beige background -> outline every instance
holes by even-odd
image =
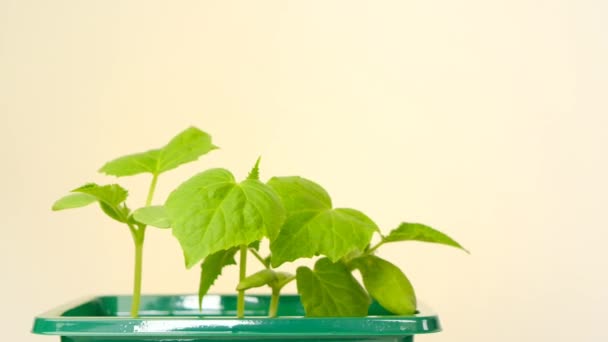
[[[130,292],[132,253],[129,231],[100,216],[95,208],[54,214],[48,210],[53,200],[86,181],[115,181],[94,173],[105,161],[120,155],[159,146],[191,124],[210,132],[222,150],[160,179],[157,204],[183,179],[207,167],[224,166],[243,177],[258,155],[263,155],[262,176],[299,174],[318,181],[330,191],[337,205],[360,208],[388,231],[403,220],[426,222],[452,235],[473,252],[471,256],[446,247],[412,243],[388,246],[380,253],[408,271],[421,299],[440,313],[445,332],[416,339],[422,341],[599,341],[608,339],[604,326],[608,311],[606,232],[608,117],[608,2],[602,1],[192,1],[44,1],[0,0],[0,175],[2,226],[0,257],[0,321],[2,341],[54,341],[28,334],[33,316],[60,303],[88,294]],[[196,290],[198,272],[184,270],[177,242],[165,231],[150,231],[145,252],[144,291],[148,293],[188,293]],[[120,181],[132,190],[131,206],[142,204],[149,179],[144,176]],[[219,280],[214,292],[231,292],[236,276],[234,269]]]

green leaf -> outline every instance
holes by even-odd
[[[271,188],[257,180],[246,180],[240,183],[236,183],[233,176],[227,169],[211,169],[196,175],[182,184],[170,194],[165,206],[173,228],[173,234],[179,241],[184,252],[187,268],[191,267],[209,255],[219,251],[242,245],[246,245],[266,237],[275,239],[284,220],[284,209],[279,198]]]
[[[301,300],[307,316],[314,317],[343,316],[367,316],[370,300],[368,295],[362,287],[343,263],[332,263],[328,258],[322,258],[317,261],[314,267],[314,271],[307,267],[303,266],[298,268],[296,276],[298,293],[301,295]]]
[[[403,315],[410,315],[416,313],[416,298],[414,290],[409,280],[399,268],[391,263],[372,254],[352,260],[352,265],[360,271],[362,276],[364,285],[370,295],[382,305],[386,309],[394,314]]]
[[[248,179],[259,180],[259,166],[261,159],[259,156],[254,166],[251,170],[247,178]]]
[[[52,210],[56,211],[61,210],[76,208],[83,207],[97,201],[96,197],[88,194],[82,193],[73,193],[63,197],[55,202],[52,207]]]
[[[250,243],[248,247],[253,249],[257,251],[259,251],[260,247],[260,242],[259,240],[257,241],[253,241],[255,242]]]
[[[267,184],[280,195],[287,211],[287,218],[276,240],[271,241],[270,248],[272,252],[272,264],[274,268],[285,262],[292,261],[304,257],[310,257],[321,254],[327,256],[334,262],[356,250],[363,250],[369,243],[373,234],[378,228],[374,222],[364,214],[356,210],[343,208],[333,209],[330,197],[324,189],[312,181],[299,177],[274,177]]]
[[[113,160],[105,164],[99,171],[106,174],[120,177],[134,175],[142,173],[150,173],[156,175],[175,168],[183,164],[197,160],[201,156],[217,148],[211,141],[211,136],[195,127],[190,127],[177,135],[165,146],[159,149],[155,149],[145,152],[128,155]]]
[[[98,201],[102,210],[110,217],[120,222],[126,222],[129,212],[128,208],[123,203],[129,195],[127,191],[119,185],[115,184],[101,186],[94,183],[90,183],[73,190],[73,194],[67,196],[57,201],[53,206],[53,210],[67,209],[69,207],[75,208],[77,203],[81,206]]]
[[[129,211],[126,207],[114,207],[109,205],[104,202],[99,202],[99,204],[103,212],[111,218],[119,222],[124,223],[128,223]]]
[[[320,211],[332,208],[332,202],[330,197],[326,190],[316,183],[307,179],[297,176],[289,177],[273,177],[268,181],[268,185],[274,189],[280,195],[289,216],[301,211]]]
[[[273,288],[280,289],[295,277],[292,274],[284,272],[277,272],[273,270],[269,269],[264,269],[249,276],[242,280],[238,285],[236,289],[238,291],[242,290],[246,290],[267,285]]]
[[[208,292],[210,288],[218,277],[220,276],[224,267],[230,265],[235,265],[236,263],[234,257],[239,248],[230,248],[232,249],[219,251],[207,257],[201,265],[201,273],[198,296],[199,302],[199,310],[201,307],[203,298]]]
[[[383,240],[385,242],[410,241],[419,241],[435,243],[446,245],[458,248],[468,253],[470,253],[457,242],[447,235],[437,230],[423,224],[415,223],[402,223],[399,227],[391,231]]]
[[[137,209],[133,213],[133,217],[139,222],[145,225],[152,226],[159,228],[171,228],[171,223],[164,207],[162,206],[150,206]]]
[[[92,196],[96,198],[99,202],[105,203],[110,206],[118,206],[125,201],[128,195],[128,191],[117,184],[113,184],[100,186],[94,183],[89,183],[73,190],[71,192],[87,194]]]

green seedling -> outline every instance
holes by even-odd
[[[200,300],[225,266],[234,263],[233,256],[240,252],[239,273],[240,282],[246,278],[247,254],[251,244],[255,244],[265,237],[274,240],[277,236],[285,218],[285,211],[280,198],[270,187],[259,180],[259,158],[246,180],[237,183],[231,172],[225,169],[212,169],[203,172],[186,181],[171,193],[165,204],[166,211],[172,224],[173,234],[179,241],[183,250],[187,269],[203,261],[203,269],[199,294]],[[237,310],[239,318],[244,316],[244,296],[245,290],[238,290]]]
[[[398,267],[374,254],[384,244],[402,241],[420,241],[437,243],[463,249],[461,245],[446,235],[426,225],[405,222],[385,236],[370,218],[358,210],[347,208],[334,208],[330,196],[320,185],[301,177],[273,177],[266,184],[259,180],[259,159],[245,180],[238,182],[230,171],[223,169],[207,170],[189,179],[172,192],[165,204],[165,222],[171,222],[173,233],[183,248],[187,269],[201,263],[201,274],[199,290],[199,304],[225,266],[236,265],[235,256],[239,253],[239,272],[237,316],[244,317],[244,294],[247,289],[268,285],[272,291],[269,316],[277,316],[281,288],[295,279],[307,316],[366,316],[372,297],[393,314],[408,315],[416,313],[416,297],[410,281]],[[312,269],[305,266],[299,267],[295,275],[275,269],[285,263],[320,256]],[[250,252],[265,268],[261,271],[247,276],[247,256]],[[260,240],[269,240],[270,255],[263,257],[259,250]],[[380,235],[380,240],[375,246],[370,246],[374,234]],[[352,275],[356,271],[360,272],[363,285]]]
[[[297,269],[296,276],[297,288],[307,315],[316,317],[331,316],[363,316],[367,315],[371,297],[386,309],[394,314],[409,315],[416,313],[416,297],[413,287],[407,277],[398,267],[374,254],[383,244],[401,241],[423,241],[443,244],[463,249],[461,245],[446,235],[430,227],[421,224],[403,223],[385,237],[371,219],[360,211],[344,208],[333,208],[330,196],[320,185],[301,177],[274,177],[268,183],[279,195],[286,207],[286,219],[277,238],[270,241],[271,263],[274,267],[286,262],[320,255],[313,268],[302,266]],[[380,242],[369,248],[374,234],[380,235]],[[353,275],[354,270],[359,270],[363,283],[363,287]]]
[[[132,317],[138,317],[141,292],[143,253],[143,249],[146,227],[150,225],[161,228],[167,228],[171,226],[163,206],[152,206],[153,198],[159,176],[164,172],[174,169],[183,164],[197,160],[201,156],[217,148],[211,141],[211,136],[196,128],[192,127],[185,130],[176,136],[164,147],[122,157],[106,163],[98,172],[118,177],[130,176],[148,172],[152,177],[144,207],[133,211],[127,206],[126,201],[128,194],[127,190],[116,184],[106,185],[99,185],[91,183],[75,189],[68,195],[56,201],[53,206],[52,210],[61,210],[82,207],[97,202],[104,213],[113,219],[127,226],[132,236],[135,248],[134,282],[133,287],[133,298],[131,312]]]
[[[335,208],[327,191],[313,181],[297,176],[272,178],[265,183],[260,180],[259,158],[244,180],[238,182],[231,171],[220,168],[206,170],[190,178],[173,190],[163,205],[151,205],[159,175],[178,166],[195,160],[217,147],[212,144],[209,135],[195,128],[189,128],[175,137],[165,147],[119,158],[105,164],[99,172],[119,177],[150,173],[152,178],[145,206],[133,211],[126,205],[127,191],[116,184],[105,185],[89,184],[76,189],[53,204],[53,211],[81,207],[97,202],[104,213],[127,226],[131,233],[135,247],[135,264],[133,298],[131,315],[137,318],[141,292],[142,268],[142,254],[146,227],[171,228],[183,251],[186,269],[200,264],[199,306],[213,284],[227,266],[239,265],[239,281],[237,285],[237,317],[242,318],[245,313],[245,291],[268,285],[272,294],[268,312],[270,317],[278,316],[280,292],[290,282],[295,281],[306,315],[312,317],[339,316],[365,316],[373,299],[390,312],[400,315],[415,314],[417,303],[414,288],[405,274],[394,264],[376,255],[377,250],[386,244],[407,241],[420,241],[446,245],[466,251],[460,244],[445,234],[426,225],[415,223],[403,223],[385,235],[374,221],[362,212],[351,208]],[[316,257],[314,267],[300,266],[294,274],[278,270],[284,264]],[[247,255],[255,257],[263,267],[261,271],[247,275]],[[260,247],[262,241],[268,242],[270,252],[265,257]],[[360,273],[362,284],[354,275],[355,271]],[[379,241],[372,246],[372,240]]]

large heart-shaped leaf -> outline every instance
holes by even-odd
[[[366,316],[370,303],[370,299],[367,293],[353,276],[346,266],[341,262],[333,263],[327,258],[322,258],[315,263],[314,270],[304,266],[298,268],[296,276],[298,293],[299,293],[307,316],[316,317],[345,316]]]
[[[278,234],[285,217],[284,209],[280,199],[272,189],[258,180],[250,179],[237,183],[231,173],[224,169],[211,169],[196,175],[182,184],[174,191],[170,195],[165,204],[166,209],[173,228],[173,233],[179,241],[184,252],[187,268],[191,267],[209,255],[221,250],[225,250],[242,245],[247,245],[264,237],[275,238]]]
[[[105,164],[99,171],[108,175],[121,176],[129,176],[144,173],[150,173],[156,175],[175,168],[183,164],[197,160],[201,156],[217,148],[211,141],[211,136],[195,127],[190,127],[176,136],[165,146],[159,149],[155,149],[140,153],[132,154],[115,159]]]
[[[274,177],[268,183],[280,196],[287,211],[287,218],[277,239],[271,242],[270,246],[272,253],[272,265],[276,267],[287,261],[291,261],[304,257],[310,257],[321,254],[327,256],[334,262],[355,250],[363,250],[369,243],[374,232],[378,229],[375,223],[364,214],[356,210],[343,208],[333,209],[330,197],[324,189],[312,181],[299,177]]]

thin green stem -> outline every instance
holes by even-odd
[[[270,269],[269,264],[268,266],[264,258],[253,248],[249,248],[249,251],[254,255],[256,259],[260,261],[260,263],[262,263],[266,269]]]
[[[131,234],[134,240],[136,238],[137,230],[134,225],[128,222],[127,223],[127,224],[131,233]]]
[[[133,295],[131,312],[131,316],[134,318],[138,317],[141,293],[142,274],[143,258],[143,248],[145,233],[145,227],[141,227],[134,235],[135,253],[135,267],[134,272]]]
[[[240,245],[240,261],[239,265],[240,269],[239,274],[239,282],[242,282],[246,277],[246,273],[247,253],[248,249],[247,245]],[[245,304],[245,290],[239,290],[237,300],[237,318],[244,318]]]
[[[280,284],[280,288],[278,289],[281,289],[289,283],[295,280],[296,280],[296,275],[292,275],[292,276],[286,279]]]
[[[386,242],[383,240],[381,241],[377,244],[371,248],[365,253],[367,254],[371,254],[375,251]]]
[[[149,188],[148,195],[146,201],[146,206],[150,206],[151,205],[155,190],[157,184],[158,176],[157,174],[154,174]]]
[[[280,297],[280,289],[278,288],[273,288],[272,291],[271,299],[270,304],[268,318],[273,318],[277,316],[278,309]]]
[[[135,248],[135,255],[134,276],[131,315],[134,318],[138,317],[141,295],[141,291],[143,264],[143,248],[145,237],[146,226],[140,226],[139,228],[135,228],[130,222],[128,224],[132,234]],[[146,201],[146,206],[150,206],[152,202],[158,179],[158,175],[154,174],[150,185]]]

